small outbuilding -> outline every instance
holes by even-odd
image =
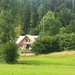
[[[31,49],[31,45],[34,43],[36,38],[38,38],[38,36],[32,35],[24,35],[26,36],[21,36],[17,39],[16,44],[18,44],[19,48],[22,49]]]

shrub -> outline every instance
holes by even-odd
[[[10,63],[15,63],[13,62],[17,61],[18,56],[17,47],[15,43],[14,43],[9,42],[1,46],[0,53],[0,60],[1,62]]]
[[[36,40],[37,41],[33,43],[32,47],[32,51],[36,53],[37,54],[44,54],[53,52],[58,51],[59,51],[59,42],[57,38],[55,37],[45,36],[47,37],[42,37],[42,38],[40,37]]]
[[[60,50],[75,50],[75,34],[73,33],[69,34],[67,34],[59,35],[59,40]]]
[[[33,43],[32,47],[32,51],[36,53],[37,54],[44,54],[53,52],[57,52],[67,50],[75,50],[75,34],[74,33],[68,34],[64,33],[66,34],[59,34],[53,37],[54,36],[50,36],[42,37],[43,38],[39,37],[36,41],[36,42]]]

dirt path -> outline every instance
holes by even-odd
[[[36,54],[33,53],[21,53],[21,56],[32,56]]]

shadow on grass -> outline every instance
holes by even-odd
[[[69,66],[73,66],[75,65],[71,64],[65,63],[67,64],[60,62],[62,63],[56,62],[49,62],[36,60],[25,60],[27,61],[23,60],[25,61],[22,60],[17,62],[19,63],[17,64],[26,65],[57,65],[58,66],[59,65],[64,66],[62,65]]]
[[[17,64],[21,64],[32,65],[39,65],[46,64],[41,61],[31,60],[25,60],[27,61],[23,60],[25,61],[22,60],[17,62],[19,63]]]

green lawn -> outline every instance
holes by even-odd
[[[18,61],[20,63],[11,65],[9,64],[0,64],[0,75],[75,75],[75,54],[71,55],[56,55],[52,54],[54,55],[49,54],[47,55],[34,56],[20,57]]]

